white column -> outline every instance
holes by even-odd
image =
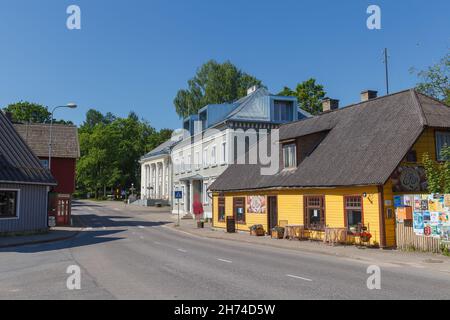
[[[154,176],[153,169],[153,164],[150,164],[149,167],[149,182],[148,187],[150,188],[149,191],[150,198],[153,199],[153,194],[154,190],[152,189],[153,187],[153,180]]]
[[[163,160],[162,165],[162,197],[163,199],[167,199],[166,175],[167,174],[166,169],[167,171],[166,160]]]
[[[193,213],[193,208],[194,192],[193,181],[190,181],[190,206],[189,211],[192,215]]]

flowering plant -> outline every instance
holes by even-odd
[[[361,233],[360,236],[361,240],[364,242],[369,242],[371,240],[372,236],[369,232],[365,231]]]

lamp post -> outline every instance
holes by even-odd
[[[54,108],[53,109],[51,115],[51,121],[49,131],[50,131],[49,136],[49,148],[48,167],[50,171],[51,169],[51,165],[52,147],[52,132],[54,113],[55,111],[60,108],[68,108],[73,109],[77,108],[77,105],[74,103],[70,103],[65,106],[58,106]]]

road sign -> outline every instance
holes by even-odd
[[[181,199],[183,198],[183,194],[182,191],[175,191],[175,199]]]

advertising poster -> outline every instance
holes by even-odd
[[[419,196],[414,196],[414,210],[416,210],[420,211],[421,209],[421,197]]]
[[[421,200],[421,210],[424,211],[428,210],[428,199],[426,200]]]
[[[430,199],[428,202],[428,210],[431,211],[437,211],[438,206],[437,205],[438,200],[436,199]]]
[[[265,196],[250,196],[248,197],[247,198],[247,203],[248,213],[257,213],[261,214],[266,213],[266,200]]]
[[[440,220],[440,213],[438,212],[430,212],[430,221],[431,225],[435,225],[439,224]]]
[[[414,228],[414,232],[418,235],[423,235],[424,233],[424,226],[423,213],[419,211],[415,211],[414,214],[414,222],[413,226]]]
[[[405,195],[404,198],[404,205],[407,206],[411,206],[412,208],[413,204],[413,196],[407,195]]]
[[[403,201],[402,196],[394,196],[394,207],[402,207],[403,205]]]
[[[444,194],[444,207],[450,208],[450,194],[446,194],[445,196]]]

